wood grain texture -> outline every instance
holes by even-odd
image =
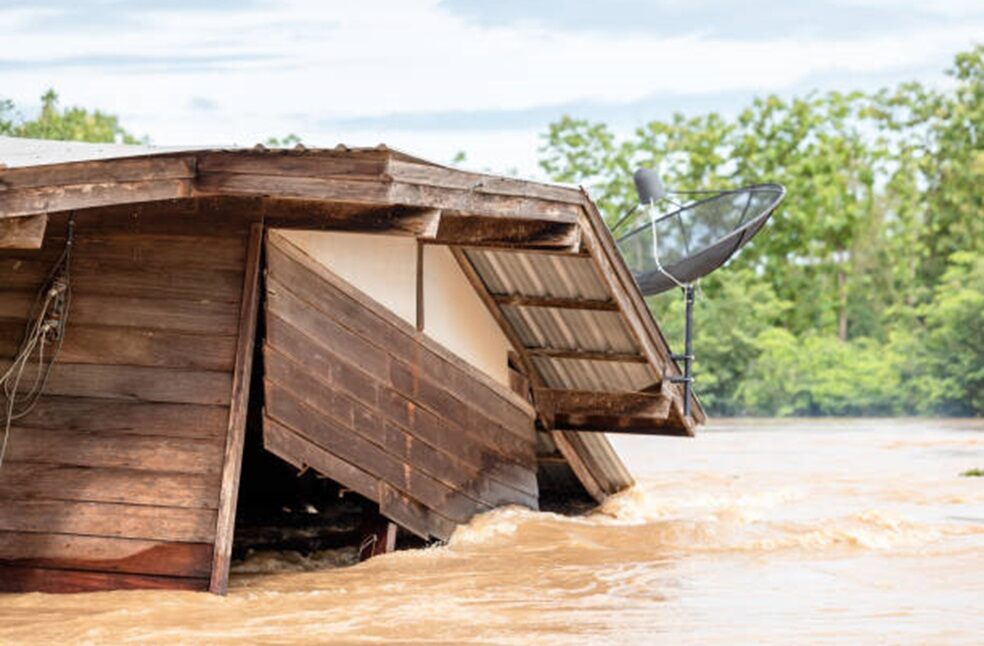
[[[165,501],[171,506],[204,509],[216,509],[218,505],[218,486],[219,478],[217,473],[192,473],[173,470],[154,470],[146,468],[111,467],[97,468],[68,464],[6,460],[0,472],[0,499],[34,499],[152,505]]]
[[[295,464],[319,463],[324,473],[379,503],[383,514],[417,534],[447,539],[454,526],[471,518],[474,514],[501,504],[537,505],[531,409],[527,403],[499,384],[493,387],[429,345],[412,325],[391,320],[379,306],[336,277],[311,265],[311,261],[275,233],[271,233],[268,251],[266,346],[264,354],[268,445],[279,454],[297,452],[287,459]]]
[[[50,500],[26,500],[7,500],[0,508],[0,530],[23,532],[72,534],[182,542],[202,542],[211,543],[214,538],[216,512],[212,510],[158,506]]]
[[[14,426],[0,478],[0,575],[2,589],[61,591],[145,587],[205,590],[212,566],[225,442],[228,426],[246,247],[245,229],[237,224],[199,219],[203,206],[183,201],[119,209],[77,212],[72,269],[73,298],[64,343],[39,405]],[[45,243],[37,252],[0,252],[0,363],[6,365],[19,338],[35,292],[63,247],[64,215],[54,214]],[[24,378],[33,380],[33,367]]]
[[[47,214],[41,214],[30,216],[0,219],[0,250],[7,249],[39,249],[43,241],[47,223]]]
[[[243,279],[238,339],[236,344],[228,426],[219,494],[219,507],[215,532],[214,556],[209,588],[212,592],[223,594],[227,591],[230,558],[232,546],[244,443],[246,422],[260,294],[259,280],[263,242],[263,223],[256,223],[251,228],[247,248],[246,264]]]
[[[192,578],[155,576],[102,572],[14,566],[0,564],[0,592],[28,592],[73,593],[114,590],[137,589],[149,589],[203,591],[207,589],[208,578]]]
[[[14,532],[0,532],[0,561],[12,566],[76,570],[153,575],[164,575],[201,578],[208,575],[211,565],[211,545],[207,543],[179,543],[133,539],[124,539],[63,534],[38,534]]]

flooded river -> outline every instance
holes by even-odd
[[[0,643],[352,643],[391,640],[407,643],[801,643],[984,644],[984,478],[959,477],[963,471],[984,467],[984,423],[969,421],[886,420],[770,421],[716,421],[695,440],[617,436],[612,439],[640,483],[589,516],[572,518],[512,508],[488,513],[457,532],[448,546],[391,554],[354,567],[332,568],[333,554],[317,562],[285,558],[260,560],[240,570],[323,566],[314,571],[235,575],[228,598],[193,593],[121,592],[55,596],[36,594],[0,596]]]

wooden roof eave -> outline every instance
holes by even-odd
[[[416,161],[383,148],[348,152],[328,151],[207,150],[81,161],[0,170],[0,219],[33,216],[51,212],[192,197],[254,197],[301,202],[362,204],[368,207],[390,207],[419,220],[426,209],[426,223],[395,227],[434,243],[524,247],[575,253],[580,249],[579,194],[573,189],[453,170]]]

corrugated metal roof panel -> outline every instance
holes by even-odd
[[[638,391],[648,387],[661,379],[649,364],[586,360],[578,359],[562,359],[533,356],[532,361],[549,388],[609,392],[629,392]]]
[[[478,249],[468,249],[466,254],[492,294],[516,294],[526,296],[541,296],[603,300],[611,298],[610,292],[598,274],[590,258],[581,256]]]
[[[501,309],[516,331],[522,343],[528,347],[576,350],[622,352],[638,352],[638,346],[625,324],[619,312],[504,305]]]

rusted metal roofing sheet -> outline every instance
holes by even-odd
[[[569,390],[579,390],[605,392],[632,392],[644,389],[661,380],[649,364],[538,357],[533,357],[532,361],[548,387]]]
[[[528,296],[543,296],[597,300],[607,300],[612,296],[595,269],[592,259],[584,256],[480,249],[469,249],[466,254],[492,294],[520,294]]]
[[[262,146],[256,148],[233,146],[163,146],[115,143],[98,143],[36,139],[0,136],[0,167],[16,168],[107,159],[116,159],[188,152],[220,151],[265,150]],[[382,145],[371,147],[350,147],[340,144],[331,149],[310,149],[315,153],[328,155],[335,154],[361,153],[371,151],[388,151],[395,158],[429,166],[441,166],[434,163]]]
[[[527,347],[618,352],[629,353],[638,351],[638,345],[627,328],[620,313],[616,311],[606,311],[503,305],[501,310],[515,329],[520,339]]]

